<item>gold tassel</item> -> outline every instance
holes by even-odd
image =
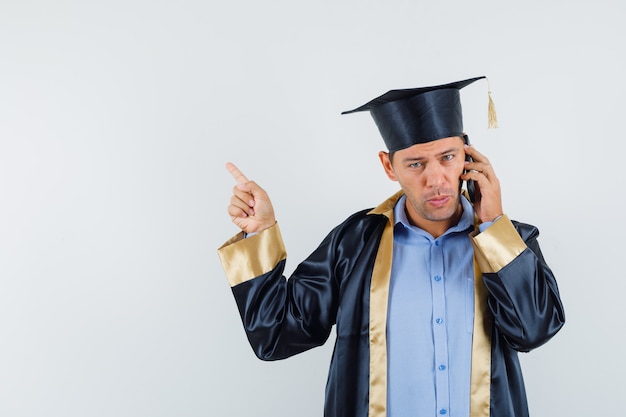
[[[488,127],[489,129],[493,129],[498,128],[498,124],[496,111],[489,85],[489,81],[487,78],[488,88]]]

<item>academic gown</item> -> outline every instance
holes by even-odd
[[[277,225],[244,239],[241,232],[217,250],[234,295],[248,339],[256,355],[263,360],[279,360],[324,344],[335,325],[336,339],[328,376],[325,399],[325,417],[385,417],[387,388],[386,324],[393,241],[393,207],[403,192],[399,192],[376,208],[355,213],[331,231],[312,254],[298,266],[289,280],[283,275],[286,259],[286,251]],[[504,215],[483,232],[469,235],[474,248],[475,272],[475,317],[472,354],[470,417],[528,417],[527,402],[518,353],[530,351],[548,341],[564,324],[564,313],[555,277],[543,258],[537,239],[539,232],[534,226],[513,221]]]

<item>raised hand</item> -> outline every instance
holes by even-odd
[[[497,217],[503,214],[500,184],[493,167],[487,157],[480,153],[471,145],[465,145],[465,153],[472,157],[473,162],[465,162],[466,173],[460,177],[464,180],[474,180],[477,185],[476,201],[473,203],[475,212],[483,222],[492,221]]]
[[[233,223],[247,233],[260,232],[270,227],[276,223],[273,207],[267,193],[259,186],[254,181],[250,181],[233,163],[227,162],[226,167],[238,184],[233,189],[233,193],[228,207],[228,211]]]

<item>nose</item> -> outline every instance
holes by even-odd
[[[423,173],[425,177],[426,185],[428,187],[441,187],[445,182],[445,177],[443,168],[440,164],[434,163],[435,164],[427,164]]]

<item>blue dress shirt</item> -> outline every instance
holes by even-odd
[[[387,330],[388,356],[388,417],[469,417],[471,358],[474,311],[474,276],[473,249],[468,235],[473,231],[474,211],[469,201],[462,197],[463,214],[458,224],[436,239],[423,230],[410,224],[405,213],[405,195],[396,204],[394,211],[395,225]],[[481,224],[482,231],[492,223]]]

